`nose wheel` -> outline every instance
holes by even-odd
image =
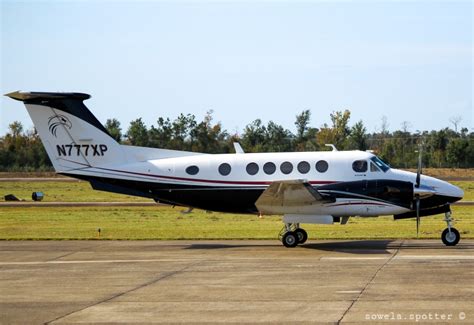
[[[280,231],[280,236],[279,236],[281,240],[283,245],[288,248],[292,248],[297,246],[298,244],[302,244],[306,242],[308,237],[307,233],[304,229],[299,227],[299,224],[285,224],[285,225],[281,232]]]
[[[445,220],[447,223],[448,228],[447,228],[442,232],[441,239],[443,243],[447,246],[453,246],[457,245],[460,240],[460,235],[458,231],[458,230],[453,227],[452,226],[452,221],[451,212],[446,212],[445,215]]]

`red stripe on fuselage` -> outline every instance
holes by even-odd
[[[236,181],[214,180],[198,179],[168,176],[151,174],[134,172],[107,168],[99,167],[94,167],[79,163],[78,164],[98,169],[117,172],[128,174],[158,178],[173,180],[195,182],[207,183],[220,184],[243,185],[269,185],[275,181]],[[314,185],[322,185],[336,183],[335,181],[310,181],[307,183]]]

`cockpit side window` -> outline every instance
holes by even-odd
[[[374,156],[370,158],[373,163],[384,172],[386,172],[391,168],[386,163],[376,156]]]
[[[370,162],[370,171],[373,172],[380,172],[380,169],[372,162]]]
[[[360,173],[367,172],[368,168],[368,164],[366,160],[357,160],[353,162],[352,167],[354,171]]]

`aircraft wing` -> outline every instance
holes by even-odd
[[[302,180],[291,180],[289,181],[277,181],[272,183],[261,195],[256,202],[256,206],[261,213],[273,213],[276,207],[298,207],[326,203],[332,200],[325,198],[315,189],[308,183]]]

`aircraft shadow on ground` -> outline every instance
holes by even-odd
[[[308,249],[343,252],[357,254],[391,254],[386,250],[396,248],[400,245],[391,245],[392,240],[356,240],[352,241],[343,241],[339,242],[335,241],[312,243],[311,242],[301,245],[297,248],[286,248],[277,240],[274,244],[259,244],[251,243],[245,244],[245,240],[241,243],[231,243],[227,244],[217,243],[204,243],[192,244],[186,247],[186,249],[222,249],[245,248],[249,248],[253,247],[257,248],[270,247],[272,248],[277,247],[281,247],[281,249],[287,249],[291,250],[295,249],[295,253],[299,249]]]
[[[441,241],[425,240],[411,240],[407,241],[399,240],[354,240],[334,241],[320,242],[308,242],[299,246],[295,250],[302,249],[307,249],[338,252],[356,254],[392,254],[393,250],[401,248],[405,250],[414,249],[438,249],[443,250],[445,249],[454,250],[474,249],[474,243],[470,242],[466,243],[461,243],[454,247],[446,247]],[[255,242],[247,243],[243,239],[242,244],[233,242],[228,244],[218,243],[200,243],[188,245],[185,249],[201,249],[205,250],[220,249],[251,248],[260,248],[268,247],[270,248],[281,247],[281,249],[288,249],[283,247],[279,241],[275,240],[275,243],[265,243],[260,244]],[[290,251],[296,248],[288,248]]]
[[[276,245],[268,244],[236,244],[206,243],[201,243],[197,244],[191,244],[184,249],[225,249],[240,248],[261,247],[273,247]]]
[[[300,246],[301,248],[318,250],[338,252],[356,254],[392,254],[387,249],[393,249],[398,247],[393,240],[353,240],[349,241],[333,241],[312,243],[310,242]]]

